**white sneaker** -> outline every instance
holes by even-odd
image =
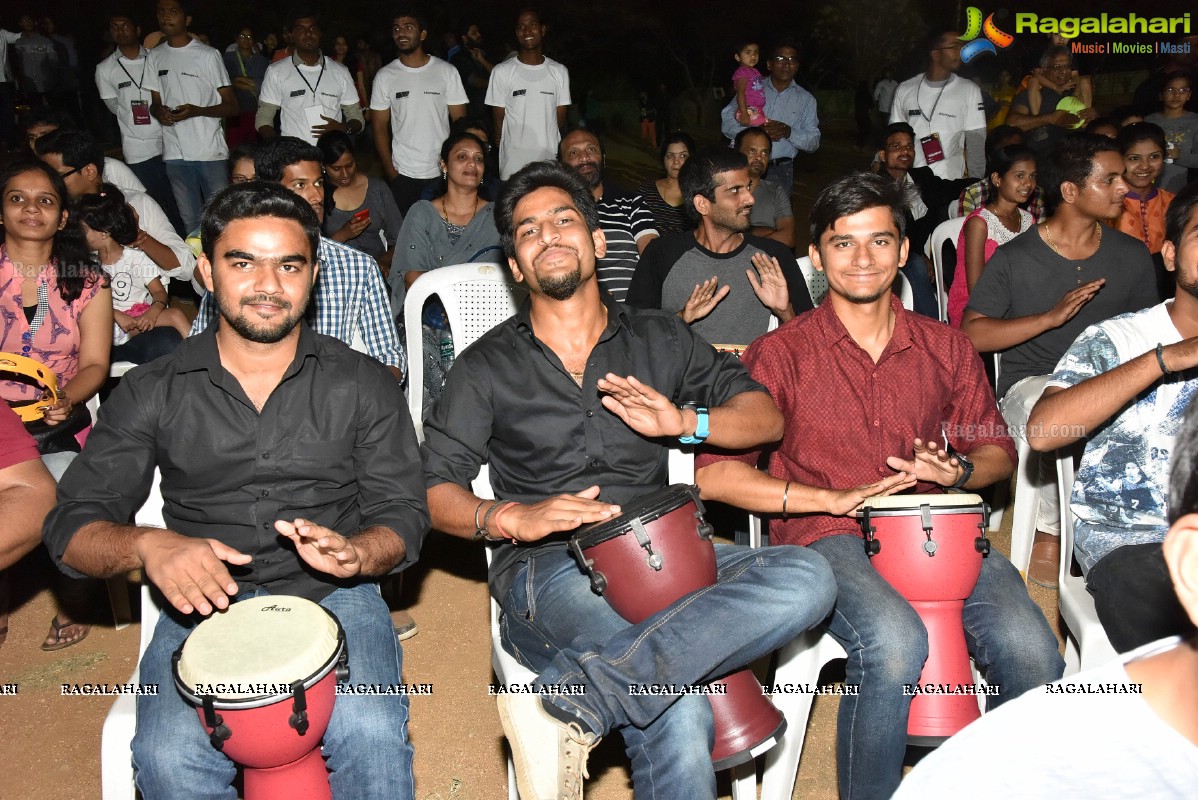
[[[530,694],[509,694],[498,697],[498,709],[503,729],[511,747],[515,764],[518,790],[521,800],[583,800],[583,779],[589,776],[585,767],[589,754],[601,739],[593,733],[584,733],[578,724],[561,722],[544,711],[539,696]]]

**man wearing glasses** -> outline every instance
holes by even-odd
[[[1039,62],[1044,79],[1034,76],[1029,80],[1027,88],[1015,96],[1006,122],[1024,132],[1027,145],[1035,151],[1041,162],[1046,159],[1059,139],[1066,135],[1068,131],[1097,116],[1093,108],[1080,109],[1075,114],[1063,106],[1058,108],[1064,98],[1076,96],[1076,80],[1068,47],[1055,45],[1046,49]]]
[[[784,40],[776,44],[767,62],[770,80],[764,82],[763,91],[766,98],[764,108],[768,121],[762,126],[772,142],[772,155],[769,172],[770,180],[781,186],[789,198],[793,184],[793,162],[797,151],[814,152],[819,148],[820,137],[816,98],[793,81],[800,65],[797,45],[792,41]],[[736,102],[734,97],[723,110],[721,126],[722,133],[731,141],[744,127],[735,118]]]
[[[961,63],[961,43],[958,31],[951,30],[935,33],[928,40],[929,59],[927,71],[902,82],[896,92],[890,114],[890,123],[906,122],[914,129],[916,149],[914,167],[928,166],[940,178],[982,177],[985,173],[985,145],[986,121],[980,89],[970,81],[959,78],[954,73]]]

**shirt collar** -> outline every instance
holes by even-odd
[[[845,326],[836,314],[831,302],[826,301],[816,308],[814,312],[825,348],[829,349],[846,339],[855,347],[859,347],[851,337]],[[890,353],[905,349],[911,346],[911,337],[907,311],[903,306],[898,296],[892,292],[890,300],[891,309],[895,314],[895,324],[891,338],[883,352],[883,357]]]
[[[603,341],[611,337],[620,326],[631,331],[631,322],[626,307],[617,301],[605,290],[600,289],[600,299],[607,308],[607,326],[597,341]],[[531,339],[534,335],[531,322],[531,296],[520,305],[516,315],[518,328],[525,330]]]
[[[315,64],[310,65],[305,63],[300,57],[297,52],[293,51],[291,55],[291,61],[295,67],[311,67],[309,68],[323,67],[325,62],[325,57],[321,51],[321,55],[320,60]]]
[[[1126,195],[1126,198],[1142,202],[1149,201],[1155,198],[1159,192],[1155,185],[1150,188],[1147,194],[1141,195],[1129,189]]]
[[[178,350],[178,372],[207,371],[215,375],[221,374],[225,371],[220,359],[219,349],[217,345],[216,334],[220,321],[219,317],[201,333],[185,340]],[[284,374],[284,379],[294,374],[308,357],[314,358],[319,367],[321,354],[317,346],[317,341],[314,333],[305,321],[301,320],[299,324],[300,332],[295,358]]]

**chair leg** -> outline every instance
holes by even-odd
[[[129,595],[129,587],[126,575],[123,574],[107,579],[106,584],[112,610],[116,630],[121,630],[129,626],[133,620]]]
[[[1011,562],[1026,577],[1030,564],[1032,545],[1036,529],[1040,495],[1039,466],[1041,457],[1025,443],[1016,437],[1018,453],[1018,474],[1015,490],[1011,538]]]
[[[756,769],[755,760],[749,761],[732,767],[729,771],[731,786],[731,800],[756,800],[757,796]]]

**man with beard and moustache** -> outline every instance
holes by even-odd
[[[105,405],[82,453],[59,485],[59,503],[43,527],[48,550],[67,574],[111,577],[139,568],[172,608],[162,615],[140,663],[142,682],[165,687],[172,684],[172,655],[201,620],[244,599],[265,595],[294,595],[319,603],[337,616],[344,633],[354,682],[390,686],[400,684],[401,652],[376,580],[415,563],[429,524],[416,439],[400,387],[377,362],[311,330],[302,319],[318,274],[319,220],[303,199],[277,185],[249,181],[219,192],[206,207],[201,226],[205,251],[197,266],[219,309],[221,324],[183,343],[173,354],[126,374]],[[407,740],[408,706],[404,696],[339,696],[323,741],[333,798],[413,798],[412,749]],[[237,773],[236,765],[211,744],[191,705],[175,691],[137,698],[137,726],[132,744],[138,787],[145,797],[224,797]],[[160,470],[165,529],[126,524],[150,489],[156,470]]]
[[[605,154],[602,143],[596,134],[585,129],[575,129],[563,138],[559,151],[559,160],[582,177],[590,188],[595,201],[606,243],[606,253],[596,261],[599,285],[619,301],[624,301],[640,256],[658,234],[652,214],[645,205],[642,197],[619,188],[604,179]]]
[[[320,48],[321,31],[317,14],[306,9],[294,12],[288,25],[294,49],[290,57],[273,63],[268,67],[261,87],[255,124],[260,135],[267,140],[278,135],[274,125],[275,115],[279,114],[281,135],[303,139],[312,145],[325,132],[335,130],[355,134],[362,130],[364,121],[353,76],[345,66],[323,55]]]
[[[772,142],[763,127],[753,126],[739,132],[733,142],[733,147],[746,156],[750,181],[749,190],[755,200],[750,220],[752,225],[751,233],[756,236],[775,240],[790,248],[794,248],[794,219],[789,197],[780,185],[765,179],[771,158]]]
[[[500,154],[500,176],[504,181],[524,165],[537,160],[552,158],[557,150],[571,100],[568,71],[565,66],[544,55],[543,47],[548,28],[537,11],[525,10],[517,18],[515,33],[517,44],[517,53],[494,68],[486,95],[486,104],[493,109],[493,135]]]
[[[840,798],[889,798],[900,783],[911,697],[903,686],[917,683],[928,654],[928,632],[913,608],[870,563],[854,513],[866,498],[902,493],[940,493],[950,489],[976,490],[1009,477],[1017,455],[995,405],[980,358],[965,337],[945,324],[906,311],[891,288],[908,253],[902,195],[891,180],[860,172],[836,179],[820,193],[811,211],[809,254],[816,269],[826,273],[830,290],[819,308],[758,339],[743,356],[750,375],[767,387],[785,416],[785,434],[777,444],[733,454],[701,453],[696,462],[696,480],[704,497],[775,517],[770,522],[771,543],[803,546],[826,557],[837,581],[837,599],[826,627],[847,651],[846,683],[859,689],[840,701],[837,741]],[[963,608],[973,656],[998,694],[988,701],[990,708],[1061,676],[1063,665],[1053,634],[1013,565],[996,551],[984,559],[978,581]],[[767,471],[756,469],[763,455],[769,459]]]
[[[1029,415],[1062,356],[1085,329],[1103,320],[1150,307],[1160,302],[1152,259],[1141,241],[1101,224],[1122,211],[1122,201],[1128,190],[1123,178],[1124,162],[1116,143],[1103,136],[1077,133],[1061,140],[1046,163],[1038,163],[1039,181],[1053,215],[997,249],[970,294],[960,327],[980,353],[1002,352],[997,390],[1000,408],[1013,436],[1024,438]],[[1039,509],[1028,580],[1051,589],[1057,587],[1060,523],[1055,470],[1049,459],[1039,460]]]
[[[635,796],[715,800],[716,784],[710,749],[714,732],[710,703],[702,696],[630,696],[629,685],[670,683],[696,685],[752,661],[824,618],[832,585],[821,558],[800,548],[755,549],[715,544],[720,583],[690,595],[638,625],[625,621],[594,591],[559,534],[630,511],[635,500],[666,485],[668,448],[675,437],[739,450],[781,435],[781,415],[733,357],[715,351],[672,314],[628,308],[599,289],[595,267],[605,245],[590,189],[577,174],[553,162],[534,162],[512,176],[496,201],[496,221],[514,277],[529,287],[529,299],[513,317],[493,328],[458,356],[443,393],[425,423],[424,466],[435,528],[461,538],[497,542],[489,572],[491,593],[502,607],[503,646],[538,674],[539,693],[500,695],[499,714],[513,751],[521,797],[580,799],[589,751],[608,730],[619,730],[631,759]],[[482,500],[467,489],[486,459],[496,500]]]
[[[1094,597],[1097,613],[1116,651],[1124,653],[1155,639],[1189,630],[1191,626],[1177,601],[1164,566],[1161,546],[1171,516],[1162,499],[1168,494],[1170,458],[1184,413],[1198,389],[1198,183],[1193,183],[1175,197],[1166,215],[1166,240],[1161,249],[1167,270],[1175,274],[1178,291],[1173,299],[1141,311],[1109,319],[1087,328],[1060,360],[1029,420],[1028,441],[1033,448],[1046,453],[1084,438],[1066,432],[1084,430],[1088,436],[1074,486],[1070,512],[1075,514],[1075,553]],[[1156,491],[1103,493],[1098,485],[1104,467],[1122,472],[1126,463],[1135,464]],[[1116,451],[1124,457],[1113,464]]]
[[[643,254],[628,291],[627,304],[642,308],[658,308],[676,312],[696,333],[723,349],[740,352],[769,328],[771,314],[783,322],[813,307],[810,296],[794,255],[781,243],[749,234],[754,199],[748,187],[750,179],[745,156],[736,150],[718,148],[690,157],[678,176],[687,211],[698,226],[694,231],[680,232],[651,242]]]
[[[464,86],[468,99],[468,116],[473,118],[482,117],[485,112],[485,99],[490,76],[495,66],[488,60],[484,47],[483,38],[478,24],[470,24],[462,36],[460,48],[448,59],[458,71]]]
[[[430,183],[446,176],[439,170],[439,151],[449,134],[450,123],[465,116],[467,96],[455,67],[423,50],[428,28],[424,18],[415,12],[401,11],[393,15],[391,29],[399,57],[378,72],[373,83],[370,103],[372,132],[376,149],[400,211],[405,215]]]
[[[390,312],[388,298],[377,263],[366,254],[321,236],[318,254],[321,276],[315,288],[313,328],[316,332],[336,338],[387,366],[398,381],[402,382],[406,364]],[[254,153],[255,179],[282,185],[306,200],[321,221],[324,214],[324,181],[321,152],[314,146],[294,137],[279,137],[260,146]],[[217,319],[218,310],[209,291],[202,299],[189,335],[196,336]]]

